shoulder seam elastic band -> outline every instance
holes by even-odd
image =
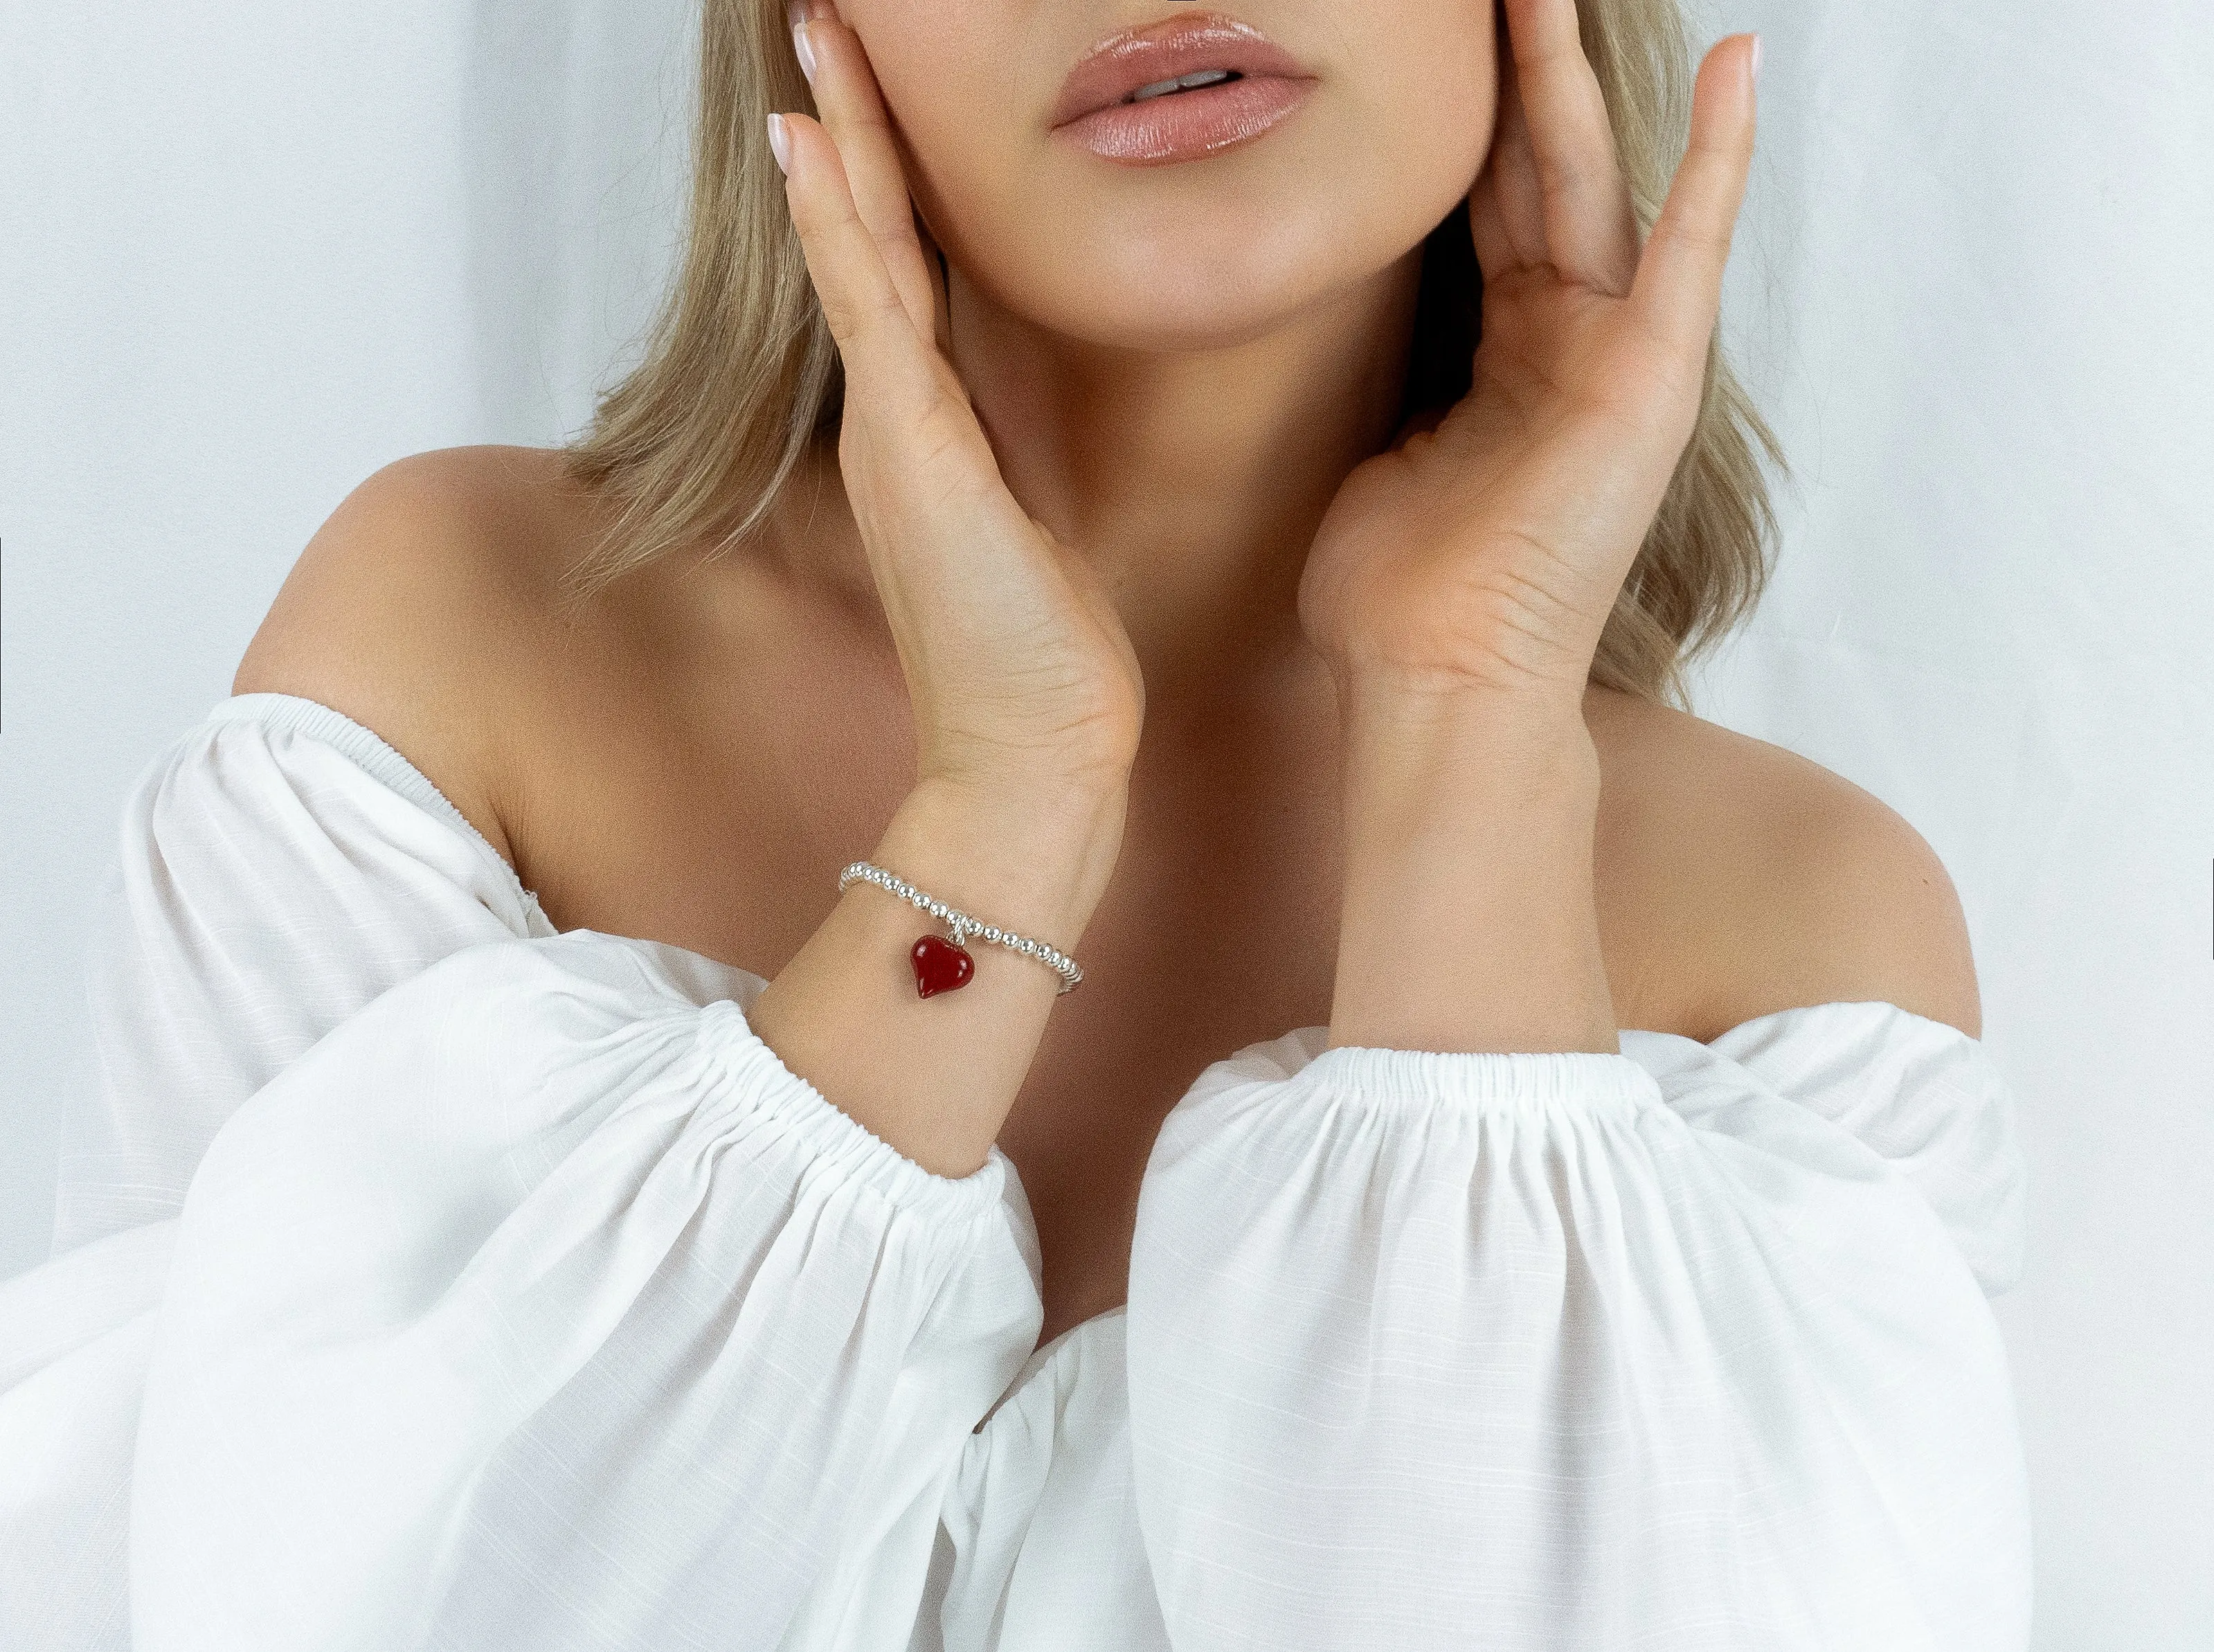
[[[271,691],[228,697],[209,711],[204,722],[248,721],[306,734],[339,751],[373,779],[438,818],[477,846],[528,905],[542,910],[535,892],[523,886],[517,872],[458,807],[401,752],[369,728],[331,707],[302,696]]]

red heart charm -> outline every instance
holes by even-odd
[[[974,963],[971,955],[961,947],[934,934],[924,934],[914,944],[910,953],[919,997],[927,998],[939,992],[960,988],[968,982],[973,973]]]

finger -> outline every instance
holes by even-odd
[[[1723,276],[1753,152],[1756,121],[1753,76],[1758,36],[1732,36],[1709,51],[1698,70],[1688,149],[1641,258],[1630,297],[1630,307],[1650,333],[1682,362],[1703,364],[1720,305]]]
[[[850,389],[848,406],[872,406],[919,424],[940,395],[937,376],[905,301],[890,278],[878,242],[858,212],[839,149],[820,122],[803,113],[771,115],[772,128],[780,121],[786,136],[786,196],[821,307],[843,361]]]
[[[1547,251],[1541,192],[1511,55],[1501,51],[1499,104],[1491,151],[1471,197],[1471,230],[1480,268],[1486,279],[1494,279],[1511,271],[1546,262]]]
[[[882,94],[859,36],[826,8],[822,15],[794,21],[794,50],[809,77],[821,121],[838,147],[857,213],[878,244],[880,256],[918,332],[929,337],[933,327],[931,274],[915,236],[911,197]]]
[[[1550,260],[1563,278],[1620,297],[1629,291],[1638,260],[1638,229],[1632,199],[1620,168],[1616,140],[1599,81],[1581,45],[1576,0],[1505,0],[1511,54],[1540,196],[1543,223]]]

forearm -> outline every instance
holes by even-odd
[[[1351,683],[1340,694],[1344,743],[1345,862],[1330,1044],[1465,1052],[1618,1051],[1618,1027],[1603,964],[1593,894],[1593,846],[1599,779],[1596,750],[1576,704],[1537,707],[1401,693]]]
[[[751,1026],[790,1068],[879,1137],[930,1171],[957,1178],[980,1168],[1024,1080],[1061,986],[1061,976],[1041,962],[981,939],[969,944],[976,971],[960,989],[919,998],[908,954],[915,937],[943,927],[923,910],[871,883],[851,884],[822,925],[752,1005]],[[977,919],[1072,953],[1111,872],[1122,837],[1125,791],[1085,782],[991,793],[926,780],[905,800],[868,858],[918,889]]]

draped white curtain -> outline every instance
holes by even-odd
[[[1987,1042],[2020,1088],[2034,1184],[2027,1280],[2003,1300],[2037,1502],[2040,1652],[2193,1652],[2214,1641],[2214,13],[2193,0],[1700,0],[1700,39],[1754,27],[1766,38],[1762,146],[1730,282],[1726,333],[1792,456],[1782,573],[1762,613],[1703,677],[1703,714],[1807,754],[1887,799],[1936,846],[1966,904],[1985,991]],[[647,316],[675,233],[690,89],[690,0],[335,3],[227,0],[187,8],[0,0],[0,1276],[46,1255],[59,1103],[87,1071],[80,937],[126,785],[156,749],[223,695],[244,643],[305,538],[350,486],[401,454],[468,442],[551,443],[578,425]]]

